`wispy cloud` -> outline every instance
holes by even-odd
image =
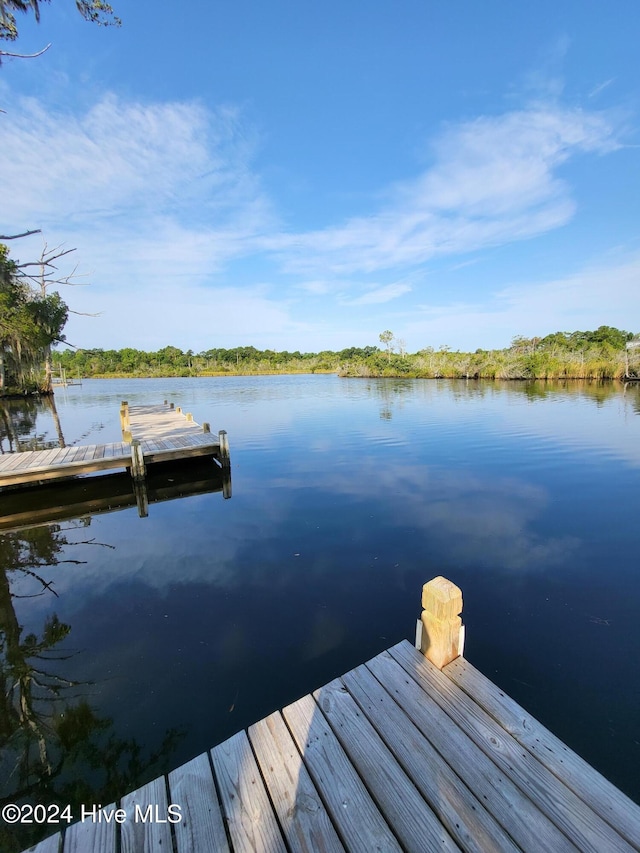
[[[86,240],[98,247],[104,234],[106,252],[133,260],[175,258],[176,246],[187,244],[190,257],[200,258],[210,268],[246,251],[246,242],[274,225],[271,209],[250,166],[252,147],[237,111],[226,107],[213,112],[196,103],[135,103],[108,94],[84,113],[64,112],[46,109],[34,99],[17,100],[6,107],[11,117],[0,122],[0,145],[4,154],[0,166],[0,182],[3,187],[5,224],[18,228],[39,227],[80,243]]]
[[[168,342],[206,349],[213,321],[228,340],[274,346],[322,348],[366,342],[378,330],[377,307],[395,301],[393,316],[386,312],[384,322],[418,346],[451,340],[452,315],[468,342],[481,346],[480,327],[498,333],[511,324],[505,342],[522,328],[522,312],[535,312],[524,295],[506,291],[479,307],[465,296],[466,305],[424,306],[429,297],[422,270],[437,258],[450,257],[459,268],[469,261],[469,253],[529,238],[566,224],[576,211],[570,184],[560,176],[560,168],[579,154],[605,154],[617,149],[616,129],[606,114],[538,102],[525,109],[448,124],[430,144],[430,166],[402,183],[378,189],[370,215],[354,216],[339,224],[336,210],[324,229],[298,232],[284,228],[274,200],[267,195],[255,166],[257,140],[236,108],[209,109],[197,102],[141,103],[106,94],[86,109],[46,107],[35,100],[14,98],[6,86],[2,98],[9,115],[0,117],[2,230],[42,227],[49,242],[78,246],[78,260],[94,286],[76,295],[73,308],[102,313],[100,320],[72,319],[68,338],[79,345],[163,345]],[[365,329],[350,310],[336,315],[335,306],[366,308],[374,329]],[[139,326],[123,317],[122,306],[126,294],[127,317],[148,316],[143,342]],[[25,242],[16,247],[19,254],[38,254]]]
[[[601,83],[597,85],[588,93],[588,97],[591,98],[595,97],[612,84],[615,80],[615,78],[610,78]]]
[[[408,283],[400,282],[375,288],[359,297],[341,300],[342,304],[351,305],[360,305],[383,304],[395,299],[407,293],[411,292],[412,288]]]
[[[528,109],[448,126],[433,146],[433,165],[414,179],[391,189],[389,204],[371,215],[352,218],[343,225],[305,234],[281,235],[272,242],[273,249],[279,251],[286,269],[300,273],[365,274],[385,269],[419,265],[439,256],[458,254],[531,237],[568,223],[575,210],[570,188],[558,175],[559,167],[580,153],[607,153],[618,147],[613,127],[604,115],[538,104]]]

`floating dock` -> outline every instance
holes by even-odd
[[[252,726],[172,772],[128,794],[102,810],[103,819],[87,817],[30,849],[39,853],[116,853],[238,851],[270,853],[343,851],[428,853],[432,851],[501,851],[621,853],[640,849],[640,808],[464,659],[461,590],[444,578],[436,578],[423,587],[423,608],[414,648],[405,641]]]
[[[209,424],[198,425],[190,413],[183,414],[181,409],[169,403],[159,406],[130,406],[124,401],[119,412],[124,441],[97,445],[65,447],[38,451],[27,451],[0,456],[0,488],[35,485],[58,479],[97,473],[113,469],[129,469],[134,482],[144,482],[147,465],[202,456],[214,457],[224,470],[230,467],[229,451],[226,431],[220,431],[217,437],[211,434]]]

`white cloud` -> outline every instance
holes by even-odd
[[[372,290],[359,297],[346,300],[341,300],[342,304],[354,306],[358,305],[379,304],[386,303],[412,291],[411,285],[401,282],[392,284],[379,287]]]
[[[423,294],[421,265],[446,255],[463,265],[469,252],[530,237],[568,223],[576,208],[569,188],[558,169],[580,153],[604,154],[617,148],[613,125],[604,114],[540,104],[522,110],[448,125],[432,145],[432,165],[415,178],[387,189],[372,214],[312,232],[285,232],[253,166],[256,145],[238,110],[231,108],[208,109],[197,103],[137,103],[107,94],[85,111],[46,109],[34,99],[14,99],[4,90],[7,115],[0,117],[0,184],[3,188],[2,232],[42,226],[49,245],[76,246],[79,265],[94,287],[73,293],[72,308],[103,314],[97,321],[73,317],[68,328],[68,339],[82,346],[136,345],[147,349],[170,342],[186,348],[208,347],[213,334],[241,343],[311,349],[364,344],[390,324],[413,348],[445,341],[461,347],[504,344],[529,321],[540,334],[540,317],[550,322],[565,304],[575,319],[586,303],[566,281],[567,297],[536,296],[538,285],[502,292],[484,303],[415,308],[413,302]],[[39,255],[40,237],[11,246],[21,259]],[[381,319],[377,308],[411,293],[413,314],[408,315],[404,299]],[[335,307],[368,308],[368,320]],[[576,328],[578,321],[552,323]]]
[[[611,85],[615,80],[615,78],[610,78],[597,85],[588,93],[588,97],[591,98],[595,97]]]
[[[273,240],[273,248],[280,251],[286,268],[294,272],[350,274],[421,264],[437,256],[458,254],[538,235],[568,222],[576,209],[568,186],[557,174],[557,169],[571,157],[584,152],[604,154],[618,147],[612,126],[603,115],[538,105],[528,109],[451,125],[434,145],[434,165],[413,181],[394,187],[389,205],[370,216],[355,217],[342,226],[300,235],[281,235]]]
[[[42,227],[49,239],[69,241],[101,264],[114,258],[132,266],[138,274],[137,262],[156,263],[146,274],[152,278],[166,261],[177,265],[188,256],[194,266],[209,270],[246,251],[246,244],[275,225],[270,207],[249,165],[253,147],[236,110],[221,108],[214,113],[195,103],[144,104],[124,101],[108,94],[83,114],[48,110],[32,99],[23,99],[7,106],[11,117],[0,122],[0,145],[4,154],[0,166],[0,181],[4,195],[3,228]]]

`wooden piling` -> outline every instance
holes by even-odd
[[[144,518],[148,517],[149,509],[146,480],[144,479],[133,480],[134,493],[139,517]]]
[[[204,421],[202,425],[203,429],[203,433],[210,433],[211,431],[210,423]]]
[[[188,422],[192,422],[194,421],[193,414],[189,412],[185,414],[186,420]]]
[[[417,625],[416,646],[434,665],[440,669],[463,654],[464,642],[464,628],[460,616],[463,606],[461,589],[441,575],[424,584],[422,592],[422,603],[423,611]]]
[[[131,443],[131,457],[132,461],[131,470],[131,475],[134,481],[143,481],[145,477],[145,468],[144,457],[142,447],[138,439],[133,439]]]
[[[220,453],[220,461],[223,468],[230,468],[230,455],[227,434],[226,430],[220,430],[218,434]]]
[[[121,429],[123,433],[130,428],[129,418],[129,405],[127,401],[121,401],[120,416]]]

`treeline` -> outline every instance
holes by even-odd
[[[362,348],[352,347],[337,352],[327,351],[312,353],[266,350],[260,350],[252,346],[231,348],[216,348],[197,353],[190,350],[185,352],[173,346],[168,346],[154,352],[148,352],[131,348],[119,350],[87,349],[68,350],[56,353],[55,363],[66,369],[68,376],[98,377],[121,376],[145,377],[164,376],[197,376],[235,374],[260,374],[334,372],[343,364],[351,360],[362,361],[379,351],[375,346]]]
[[[589,379],[593,380],[622,379],[626,376],[637,377],[640,373],[640,341],[637,349],[627,350],[626,344],[638,338],[631,333],[608,326],[601,326],[593,331],[558,332],[542,337],[514,337],[509,348],[497,350],[478,349],[472,353],[452,351],[445,345],[439,348],[427,347],[412,355],[405,354],[400,347],[395,347],[393,337],[384,352],[380,352],[358,363],[347,364],[339,369],[342,376],[405,376],[431,378],[535,379]]]
[[[142,377],[334,372],[344,376],[372,377],[381,376],[396,376],[436,378],[539,379],[584,378],[589,379],[621,379],[627,374],[638,375],[640,349],[627,351],[626,344],[634,339],[634,334],[607,326],[602,326],[594,331],[557,332],[543,337],[514,337],[509,348],[498,350],[477,349],[474,353],[452,351],[447,347],[427,347],[413,354],[405,352],[404,345],[387,332],[379,336],[386,346],[349,347],[336,352],[327,350],[318,353],[260,350],[254,347],[216,348],[196,353],[169,346],[152,353],[127,347],[121,350],[84,349],[68,350],[56,354],[56,359],[70,376],[97,377],[122,376]]]

